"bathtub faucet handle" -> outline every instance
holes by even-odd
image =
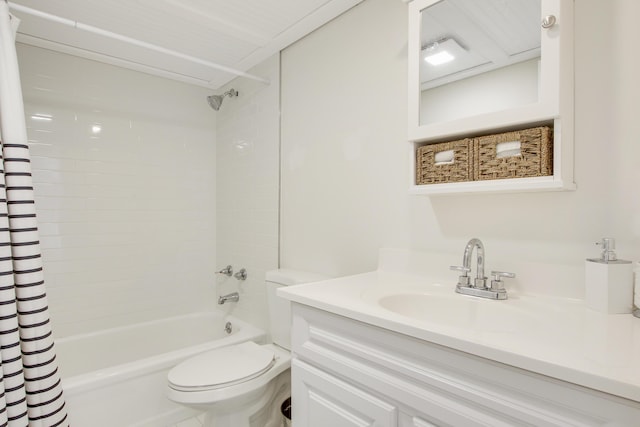
[[[227,265],[226,267],[221,270],[216,272],[216,274],[220,274],[225,275],[229,277],[232,276],[233,272],[233,269],[231,265]]]
[[[234,277],[239,280],[243,281],[247,279],[247,272],[245,268],[241,268],[237,273],[235,273]]]

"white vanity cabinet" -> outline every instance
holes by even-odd
[[[328,427],[373,426],[377,427],[488,426],[640,426],[640,403],[621,398],[434,344],[399,333],[340,316],[299,303],[293,303],[293,337],[292,386],[293,420],[295,427]]]
[[[394,405],[371,394],[320,369],[299,360],[294,360],[292,364],[292,370],[295,374],[296,404],[296,426],[301,425],[311,427],[339,426],[350,427],[378,426],[393,427],[397,426],[397,409]]]
[[[418,417],[413,417],[406,414],[401,414],[400,423],[400,427],[437,427],[437,425],[424,420]]]

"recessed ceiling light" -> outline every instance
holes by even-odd
[[[436,53],[428,54],[424,57],[425,61],[434,66],[440,65],[451,61],[455,59],[455,57],[447,51],[442,50]]]

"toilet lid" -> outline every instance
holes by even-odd
[[[168,373],[168,380],[171,387],[177,390],[192,391],[225,387],[246,381],[259,376],[269,369],[275,362],[275,356],[273,351],[250,341],[213,350],[194,357],[179,364]]]

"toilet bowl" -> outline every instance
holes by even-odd
[[[267,298],[270,317],[270,328],[273,344],[260,345],[253,342],[246,342],[206,352],[189,359],[174,367],[169,373],[167,395],[170,400],[205,412],[205,427],[281,427],[281,418],[279,412],[280,403],[290,395],[290,306],[288,301],[276,296],[277,287],[301,284],[326,279],[326,276],[291,270],[275,270],[266,273]]]

